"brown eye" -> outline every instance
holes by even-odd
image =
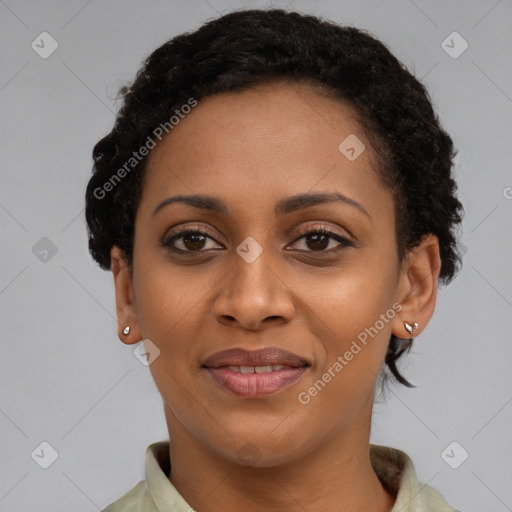
[[[320,228],[316,227],[308,230],[303,233],[301,237],[294,242],[295,244],[300,240],[304,239],[307,249],[304,250],[307,252],[323,252],[325,253],[336,252],[340,250],[340,246],[343,247],[353,246],[353,243],[345,237],[336,232],[326,228]],[[325,250],[330,244],[332,240],[338,241],[339,242],[338,246],[333,249]]]
[[[305,239],[310,244],[307,246],[313,250],[320,250],[328,248],[329,242],[330,236],[323,233],[313,233],[306,235]]]
[[[200,250],[204,248],[205,242],[207,237],[201,234],[195,233],[197,234],[191,234],[183,235],[180,237],[183,241],[183,245],[189,250],[195,251],[196,250]]]
[[[202,252],[210,249],[214,249],[216,247],[205,247],[209,239],[217,243],[210,235],[209,233],[193,229],[186,229],[166,239],[162,242],[162,246],[167,247],[176,252]],[[182,246],[180,248],[176,245]]]

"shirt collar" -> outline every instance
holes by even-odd
[[[146,480],[149,492],[159,512],[163,512],[171,510],[178,512],[189,512],[191,509],[190,505],[185,501],[171,482],[168,477],[170,473],[170,445],[169,441],[161,441],[149,445],[146,450],[145,460]]]

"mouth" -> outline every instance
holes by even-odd
[[[291,368],[293,367],[279,364],[277,365],[251,366],[243,366],[231,365],[227,367],[231,370],[238,373],[249,374],[256,373],[260,374],[278,371],[284,368]]]
[[[300,379],[311,365],[308,361],[293,353],[274,347],[250,351],[243,349],[232,349],[214,354],[205,360],[202,366],[214,380],[218,384],[226,391],[239,397],[255,399],[273,395],[290,387]]]
[[[203,367],[214,368],[224,367],[259,368],[277,366],[286,366],[296,368],[310,365],[307,360],[291,352],[275,347],[269,347],[256,350],[248,350],[240,348],[235,348],[215,353],[207,358],[202,365]],[[246,372],[250,374],[255,372]]]

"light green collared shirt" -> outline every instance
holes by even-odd
[[[370,444],[370,458],[372,466],[384,486],[396,495],[396,502],[391,512],[459,512],[446,503],[443,497],[436,489],[418,482],[414,466],[408,455],[397,449],[378,445]],[[105,508],[101,512],[193,512],[192,508],[183,498],[168,478],[170,471],[170,460],[169,441],[161,441],[149,445],[146,450],[145,461],[146,480],[141,481],[129,491]]]

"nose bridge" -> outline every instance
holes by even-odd
[[[221,290],[215,299],[214,312],[219,319],[234,319],[246,327],[253,328],[269,317],[289,317],[292,311],[291,301],[284,286],[276,275],[276,271],[272,267],[273,256],[271,247],[265,247],[254,238],[248,237],[237,247],[230,265],[230,269],[221,284]]]
[[[268,300],[273,293],[275,275],[271,270],[272,249],[268,244],[265,248],[263,239],[262,244],[252,237],[248,237],[240,243],[236,249],[236,253],[233,257],[231,276],[227,290],[230,295],[237,296],[239,300],[247,300],[247,298],[255,300]]]

